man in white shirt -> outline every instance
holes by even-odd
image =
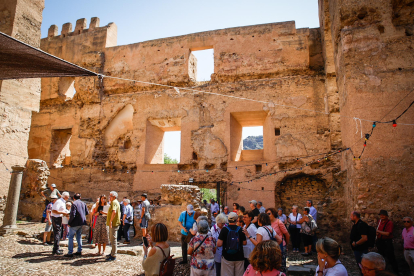
[[[61,236],[62,226],[62,219],[63,215],[68,216],[68,215],[66,211],[66,202],[69,198],[69,193],[67,192],[63,192],[62,195],[61,199],[56,200],[52,207],[51,218],[52,216],[52,223],[54,235],[54,244],[52,252],[53,255],[62,255],[63,253],[61,249],[60,251],[59,245]]]

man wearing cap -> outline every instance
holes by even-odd
[[[413,219],[410,217],[404,217],[403,220],[404,227],[405,227],[402,232],[402,236],[404,243],[404,255],[405,259],[410,267],[411,275],[414,276],[414,234]]]
[[[223,227],[219,235],[217,243],[217,247],[223,247],[221,265],[221,275],[230,276],[236,276],[243,275],[244,271],[244,253],[243,246],[247,244],[246,237],[243,232],[243,228],[236,225],[238,217],[237,213],[231,212],[228,216],[229,226]],[[230,232],[231,231],[237,231],[239,244],[237,252],[233,252],[234,249],[230,249],[227,238]]]
[[[41,194],[45,199],[45,204],[46,206],[52,201],[51,198],[52,195],[57,196],[55,197],[60,198],[62,196],[57,188],[55,184],[51,184],[50,186],[51,187],[46,189],[42,191],[41,190]]]
[[[254,223],[257,229],[258,227],[259,229],[258,221],[258,217],[260,213],[260,212],[257,208],[257,202],[256,200],[252,200],[250,201],[249,202],[250,206],[252,210],[254,216],[254,220],[253,218],[252,223]]]
[[[51,214],[52,218],[52,223],[54,235],[54,244],[52,252],[53,255],[63,255],[62,251],[59,246],[61,236],[62,226],[62,219],[63,215],[68,216],[70,215],[65,211],[67,211],[66,206],[66,202],[69,198],[69,193],[67,192],[63,192],[62,195],[61,199],[57,199],[57,195],[52,195],[51,197],[56,200],[53,205]]]
[[[187,251],[188,253],[186,238],[189,233],[189,231],[192,227],[195,221],[194,218],[194,209],[193,207],[190,203],[187,207],[186,211],[183,211],[180,215],[180,216],[178,220],[180,224],[181,230],[181,239],[182,253],[183,261],[180,262],[180,264],[186,264],[187,262]]]
[[[388,212],[385,210],[380,210],[379,214],[380,218],[376,231],[377,235],[377,239],[376,243],[378,251],[384,258],[388,260],[392,267],[397,276],[399,273],[398,265],[395,258],[393,242],[393,222],[389,220],[388,216]]]
[[[148,223],[150,219],[150,215],[149,211],[150,203],[147,198],[147,193],[146,195],[145,193],[141,195],[142,204],[141,205],[141,213],[139,221],[141,229],[142,229],[143,245],[144,251],[144,257],[148,256],[147,255],[147,252],[149,245],[147,238],[148,232],[147,233]]]

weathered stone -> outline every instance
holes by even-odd
[[[298,275],[299,276],[312,276],[314,272],[311,268],[308,268],[300,266],[292,266],[292,265],[288,268],[287,275],[292,276]]]

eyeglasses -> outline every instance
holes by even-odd
[[[360,269],[368,272],[371,271],[375,270],[376,269],[371,269],[366,267],[359,263],[358,266],[359,264]]]
[[[403,223],[410,223],[412,221],[410,221],[406,220],[408,221],[403,221]]]

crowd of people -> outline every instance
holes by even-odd
[[[328,237],[318,238],[316,234],[318,213],[311,200],[307,201],[301,213],[297,205],[293,205],[289,215],[285,215],[282,208],[265,208],[261,201],[249,200],[249,210],[237,203],[233,203],[233,211],[227,206],[221,206],[214,200],[202,202],[202,209],[196,211],[192,205],[187,205],[186,210],[181,213],[178,220],[181,231],[182,264],[188,263],[188,256],[190,256],[191,275],[221,275],[225,276],[240,275],[285,275],[288,247],[291,243],[292,253],[298,253],[302,247],[304,257],[317,253],[318,267],[315,275],[342,276],[348,275],[346,268],[339,260],[343,249],[338,242]],[[168,243],[169,231],[163,223],[157,223],[148,231],[149,222],[152,218],[149,211],[151,204],[143,193],[140,201],[132,207],[129,199],[124,198],[121,205],[116,191],[110,192],[108,199],[105,195],[101,195],[90,211],[81,200],[81,194],[75,194],[71,203],[68,192],[59,193],[53,183],[49,191],[41,194],[47,197],[44,216],[46,224],[44,238],[45,246],[50,236],[50,232],[53,228],[54,238],[52,253],[56,255],[64,255],[59,245],[61,239],[69,238],[68,252],[64,257],[82,256],[82,226],[87,224],[86,216],[90,213],[90,242],[97,245],[98,249],[97,255],[103,255],[107,244],[111,244],[111,253],[105,256],[107,261],[116,261],[117,243],[124,237],[124,244],[129,244],[131,239],[129,231],[136,219],[142,231],[144,254],[143,267],[146,275],[159,275],[161,267],[170,256],[170,247]],[[361,214],[355,210],[350,217],[353,224],[350,234],[350,246],[354,253],[355,259],[362,276],[379,275],[399,275],[400,269],[395,258],[393,243],[394,223],[389,219],[387,210],[380,210],[377,227],[370,226],[361,219]],[[402,236],[404,243],[404,256],[414,276],[414,234],[413,219],[405,216]],[[75,236],[78,244],[77,252],[73,254],[73,240]],[[395,274],[385,271],[387,261]],[[378,253],[368,251],[376,245]]]

